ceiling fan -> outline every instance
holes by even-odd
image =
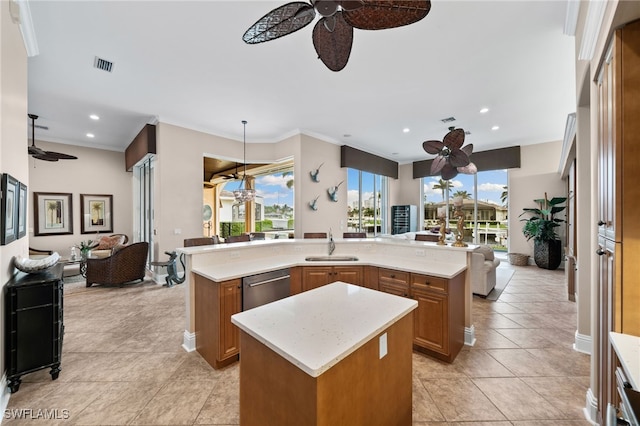
[[[331,71],[341,71],[346,65],[350,55],[353,39],[353,28],[368,30],[382,30],[412,24],[422,19],[429,13],[431,6],[430,0],[311,0],[311,2],[291,2],[270,11],[250,27],[242,37],[246,44],[256,44],[276,39],[301,29],[313,21],[318,13],[321,17],[314,27],[312,37],[314,46],[319,58]]]
[[[32,114],[28,114],[28,116],[32,121],[32,144],[28,148],[28,153],[33,157],[40,160],[49,161],[53,162],[62,159],[77,159],[77,157],[67,154],[49,151],[44,150],[35,146],[35,121],[39,116]]]
[[[241,179],[241,175],[238,172],[238,164],[236,161],[235,166],[235,172],[231,174],[225,174],[221,173],[220,176],[222,176],[224,180],[236,180]]]

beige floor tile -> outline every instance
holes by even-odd
[[[580,419],[584,419],[584,415],[583,411],[586,394],[582,385],[577,381],[569,380],[565,377],[529,377],[521,379],[548,401],[561,411],[569,418]]]
[[[482,328],[475,329],[476,341],[472,349],[493,349],[519,348],[519,346],[494,329]]]
[[[552,335],[555,331],[554,329],[544,329],[503,329],[497,330],[497,332],[516,344],[521,348],[537,348],[552,347],[556,345],[553,341],[549,340],[548,336]]]
[[[412,415],[413,423],[420,422],[444,422],[445,419],[440,411],[420,380],[414,377],[413,380],[413,411]]]
[[[130,424],[139,425],[186,425],[193,424],[195,420],[213,389],[215,382],[211,381],[178,381],[174,382],[168,381],[154,396],[149,402],[134,419]]]
[[[457,366],[457,362],[448,363],[431,358],[425,355],[414,352],[412,361],[413,363],[413,373],[417,378],[422,379],[449,378],[457,378],[466,377],[462,371]]]
[[[504,416],[473,382],[470,378],[461,378],[459,379],[438,379],[422,380],[423,384],[433,399],[436,405],[447,421],[498,421],[507,420]]]
[[[566,419],[565,413],[555,407],[535,391],[519,378],[479,378],[472,380],[493,404],[510,420],[553,419]]]
[[[525,349],[493,349],[486,351],[494,358],[518,377],[543,376],[554,376],[558,377],[565,376],[565,371],[556,368],[544,360],[536,357]]]
[[[239,396],[239,384],[235,384],[224,381],[218,381],[213,388],[209,397],[204,404],[199,412],[194,424],[200,425],[207,424],[214,424],[218,425],[223,424],[239,424],[240,407]]]
[[[458,368],[468,377],[513,377],[514,375],[511,371],[506,368],[493,357],[483,350],[474,350],[462,351],[455,360]]]

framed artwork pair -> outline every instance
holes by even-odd
[[[1,191],[0,216],[2,225],[0,231],[0,245],[5,245],[25,236],[27,225],[26,217],[27,211],[27,186],[8,174],[2,174],[0,187]]]
[[[73,210],[71,193],[54,193],[34,192],[34,235],[39,236],[73,234]],[[113,233],[113,195],[80,194],[81,234],[98,233]]]

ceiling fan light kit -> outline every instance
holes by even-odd
[[[246,188],[246,181],[245,183],[246,175],[246,128],[247,120],[242,120],[243,128],[243,142],[244,152],[243,157],[244,170],[242,180],[238,189],[234,190],[233,192],[236,202],[240,203],[247,202],[251,201],[255,199],[255,189],[250,189]]]
[[[270,11],[250,27],[242,36],[246,44],[255,44],[273,40],[300,30],[312,22],[317,14],[321,17],[314,27],[312,35],[313,44],[320,60],[332,71],[340,71],[347,65],[353,41],[353,28],[368,30],[377,30],[393,28],[407,25],[417,22],[427,16],[431,7],[430,0],[314,0],[310,3],[302,2],[291,2]]]

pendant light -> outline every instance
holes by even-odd
[[[251,201],[255,199],[255,189],[247,189],[245,181],[246,177],[246,127],[247,121],[243,119],[242,123],[244,128],[243,141],[243,145],[244,149],[243,153],[244,161],[243,159],[244,168],[243,177],[239,187],[233,191],[234,197],[238,203]]]

